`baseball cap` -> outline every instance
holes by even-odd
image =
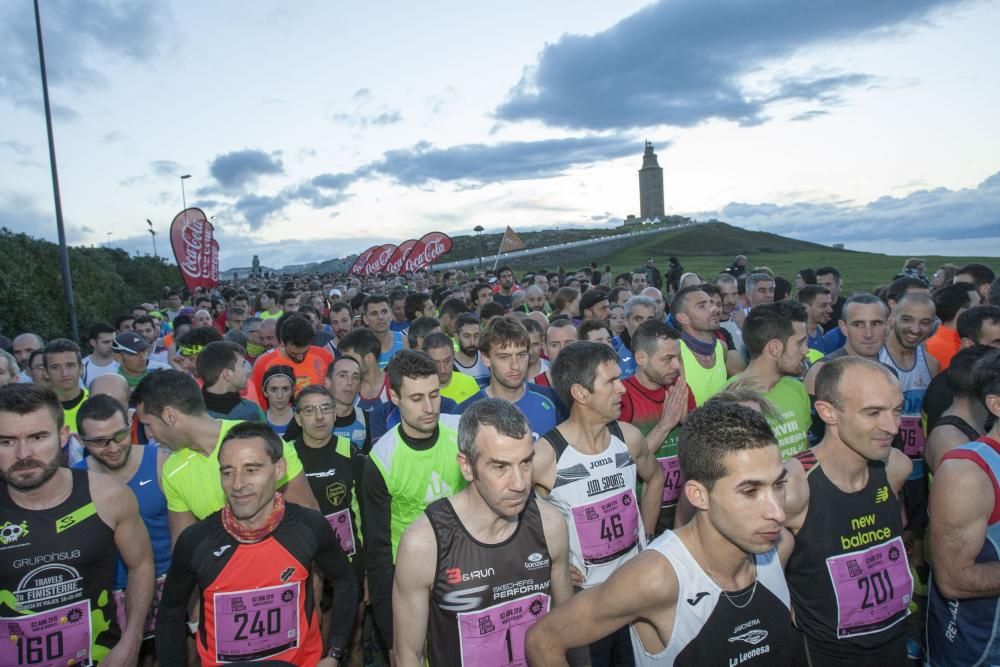
[[[117,352],[131,354],[138,354],[148,349],[149,346],[143,338],[138,334],[134,332],[124,332],[117,335],[113,342],[112,349]]]

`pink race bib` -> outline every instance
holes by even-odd
[[[90,660],[91,644],[90,600],[84,600],[55,609],[15,618],[0,618],[0,666],[61,667],[70,664],[88,664]]]
[[[215,655],[218,662],[252,661],[269,657],[297,647],[299,643],[299,607],[300,583],[296,582],[272,587],[228,593],[216,593],[214,597],[215,639]]]
[[[850,553],[827,558],[827,566],[836,596],[838,611],[837,637],[844,638],[874,633],[890,627],[908,616],[908,607],[912,594],[913,584],[903,543],[899,536],[888,542]]]
[[[514,600],[482,610],[457,614],[462,665],[481,667],[525,667],[529,664],[526,659],[524,641],[526,633],[538,619],[549,611],[550,597],[546,593]]]
[[[355,555],[356,551],[353,528],[349,508],[344,509],[325,516],[328,522],[334,530],[342,549],[346,555],[351,556]]]
[[[658,459],[665,478],[662,499],[662,507],[670,507],[676,505],[683,488],[683,480],[681,474],[678,457],[676,455]]]
[[[572,508],[572,513],[585,565],[594,565],[613,561],[633,548],[639,543],[639,515],[635,497],[631,488],[621,493],[590,504]]]
[[[160,599],[161,598],[166,575],[164,574],[156,579],[153,598],[146,619],[144,629],[144,639],[152,638],[155,629],[156,615]],[[113,594],[116,605],[116,615],[119,626],[123,632],[126,628],[127,613],[126,604],[126,594],[125,590],[116,590]]]
[[[926,443],[926,438],[921,424],[921,420],[919,416],[902,416],[899,429],[900,435],[903,442],[903,450],[906,455],[910,457],[923,457]]]

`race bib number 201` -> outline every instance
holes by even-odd
[[[91,647],[91,623],[89,599],[55,609],[21,617],[0,619],[0,665],[23,667],[51,667],[89,663]]]
[[[837,635],[839,639],[874,633],[896,624],[907,616],[909,603],[912,595],[913,583],[902,539],[897,537],[890,541],[866,549],[828,558],[827,565],[836,597],[838,610]]]

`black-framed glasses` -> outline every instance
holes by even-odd
[[[114,433],[111,437],[105,438],[89,438],[81,437],[86,446],[97,448],[103,448],[108,446],[113,442],[116,444],[121,444],[127,441],[130,436],[130,429],[127,427]]]

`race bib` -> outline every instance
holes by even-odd
[[[572,513],[582,552],[585,565],[594,565],[612,561],[631,550],[639,541],[639,515],[633,490],[629,489],[621,493],[590,504],[572,508]]]
[[[838,613],[837,639],[874,633],[892,626],[906,617],[912,593],[913,584],[903,543],[899,536],[890,541],[866,549],[828,558],[827,565],[836,597]]]
[[[300,584],[296,582],[272,587],[228,593],[218,593],[214,594],[215,655],[218,662],[254,661],[276,655],[299,646],[299,606]]]
[[[325,516],[333,529],[337,537],[341,547],[345,554],[349,556],[355,555],[356,549],[352,522],[349,508],[344,509]]]
[[[902,416],[899,431],[903,444],[903,450],[906,455],[912,458],[918,458],[923,457],[926,442],[926,438],[921,424],[921,420],[919,416]]]
[[[55,609],[19,617],[0,619],[0,665],[9,666],[53,667],[74,664],[89,664],[91,648],[91,624],[89,600],[84,600]]]
[[[525,634],[538,619],[549,611],[550,597],[546,593],[505,602],[483,610],[457,614],[462,665],[489,667],[526,667],[528,663],[525,656]]]
[[[681,474],[678,457],[676,455],[660,458],[658,459],[664,475],[664,485],[662,499],[662,507],[670,507],[676,505],[683,488],[683,481]]]
[[[153,597],[150,608],[147,615],[144,627],[144,639],[152,638],[155,629],[156,615],[164,584],[166,575],[164,574],[156,579]],[[127,613],[126,604],[126,594],[125,590],[116,590],[113,594],[116,605],[116,615],[119,626],[123,632],[126,628]]]

